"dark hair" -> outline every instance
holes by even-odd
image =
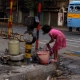
[[[42,28],[43,34],[46,34],[51,30],[51,26],[48,25],[44,25]]]

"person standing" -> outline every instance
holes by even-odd
[[[52,49],[54,56],[54,58],[50,60],[51,63],[59,61],[58,60],[58,50],[59,50],[66,47],[66,38],[64,34],[59,30],[55,29],[48,25],[44,25],[42,28],[43,34],[47,34],[48,33],[51,38],[46,44],[47,45],[48,45],[53,42],[55,41],[55,43],[53,45]]]

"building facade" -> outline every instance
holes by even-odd
[[[54,26],[58,26],[58,14],[61,9],[64,8],[64,12],[65,11],[68,5],[69,1],[67,0],[44,0],[44,5],[42,5],[42,8],[40,21],[41,25],[48,24]],[[25,20],[26,17],[29,16],[29,11],[25,11],[27,12],[19,10],[18,5],[18,0],[13,0],[13,16],[12,20],[13,18],[13,23],[19,23],[24,24]],[[7,11],[6,12],[7,17],[9,17],[9,11],[10,7],[9,9],[10,4],[9,6],[9,0],[6,0],[6,7],[3,8]],[[2,10],[2,6],[1,5],[3,4],[0,4],[0,12]]]

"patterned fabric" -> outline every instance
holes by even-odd
[[[51,29],[49,33],[49,36],[53,36],[55,40],[56,38],[56,41],[55,42],[52,49],[54,50],[58,50],[63,48],[66,47],[66,39],[64,34],[60,31],[56,29]]]

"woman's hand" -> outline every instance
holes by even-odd
[[[48,45],[53,42],[54,42],[54,38],[55,37],[51,36],[51,40],[47,43],[45,44]]]

